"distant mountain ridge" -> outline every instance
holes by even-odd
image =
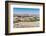
[[[40,14],[14,14],[14,16],[38,16],[39,18]]]

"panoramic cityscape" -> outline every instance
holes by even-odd
[[[14,8],[13,19],[14,28],[22,28],[35,27],[39,27],[40,21],[39,9],[32,8],[34,9],[30,8]]]

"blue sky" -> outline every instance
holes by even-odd
[[[39,14],[40,13],[40,9],[38,8],[13,8],[13,12],[16,14]]]

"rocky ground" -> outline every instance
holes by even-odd
[[[14,28],[23,28],[34,27],[39,27],[40,26],[40,22],[38,21],[34,22],[24,22],[14,23]]]

